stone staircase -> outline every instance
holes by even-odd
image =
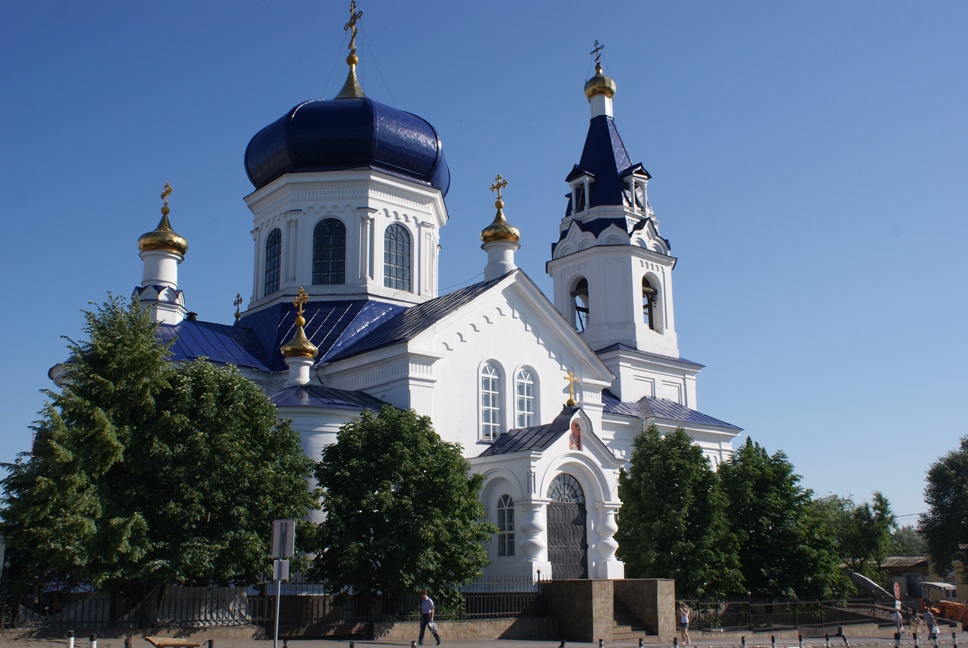
[[[613,603],[614,611],[613,642],[621,641],[624,642],[635,642],[640,638],[644,638],[648,633],[646,628],[634,613],[618,600],[616,598]]]

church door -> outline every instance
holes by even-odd
[[[548,506],[548,554],[552,567],[552,579],[583,579],[588,577],[585,499],[580,485],[574,477],[562,473],[554,479],[549,489],[548,496],[552,501]]]

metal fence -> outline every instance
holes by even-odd
[[[39,589],[20,583],[10,583],[2,603],[2,627],[61,629],[85,628],[202,627],[226,627],[242,625],[261,625],[271,629],[275,626],[276,586],[269,584],[241,587],[206,587],[133,585],[118,591],[102,592],[85,585],[49,584]],[[375,621],[414,620],[419,619],[420,599],[417,593],[372,599],[361,596],[334,596],[320,583],[286,583],[281,587],[278,607],[280,634],[356,635],[365,634],[367,625]],[[549,613],[538,583],[526,578],[491,578],[466,585],[457,592],[431,593],[437,600],[436,619],[453,620],[543,616]]]
[[[685,599],[686,604],[693,610],[690,616],[690,628],[706,631],[775,631],[816,627],[817,628],[865,623],[889,621],[892,610],[880,606],[871,598],[819,601],[756,601],[749,598],[735,600],[711,601],[696,599]]]

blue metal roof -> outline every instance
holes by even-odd
[[[237,366],[266,370],[263,350],[257,337],[252,330],[214,323],[186,319],[176,325],[162,324],[158,326],[158,335],[164,343],[171,343],[174,339],[171,349],[171,360],[184,361],[205,357],[214,362],[221,364],[233,364]]]
[[[524,428],[513,429],[499,435],[495,441],[478,456],[482,457],[529,451],[544,451],[565,432],[569,431],[570,422],[573,415],[579,408],[566,405],[558,416],[549,424]]]
[[[639,418],[645,420],[659,418],[684,423],[693,423],[726,428],[738,431],[743,429],[684,406],[668,399],[645,397],[634,403],[620,401],[617,397],[608,390],[603,390],[602,395],[605,413],[615,415]]]
[[[265,127],[251,139],[245,154],[245,166],[250,180],[258,190],[286,173],[373,168],[435,187],[446,196],[450,182],[450,173],[437,132],[427,121],[417,116],[363,97],[328,100],[311,100],[299,104],[275,122]]]
[[[442,319],[475,299],[504,278],[501,277],[462,288],[397,313],[371,333],[334,351],[327,359],[331,360],[343,359],[367,351],[408,341]],[[314,344],[319,344],[310,337]]]
[[[367,409],[377,411],[387,403],[363,392],[342,390],[315,385],[289,386],[269,398],[278,407],[306,407],[355,410],[360,411]]]
[[[604,205],[625,205],[623,193],[627,191],[627,185],[623,180],[626,170],[639,170],[648,175],[639,163],[633,167],[626,149],[611,117],[604,115],[600,115],[591,119],[579,165],[572,170],[568,177],[573,178],[580,173],[586,173],[595,177],[590,186],[590,194],[587,198],[589,207]]]

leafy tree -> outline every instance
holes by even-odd
[[[959,447],[937,460],[928,470],[924,494],[928,510],[919,517],[919,530],[926,542],[928,552],[939,574],[948,573],[956,559],[967,563],[964,547],[968,543],[968,435],[960,440]]]
[[[726,507],[717,479],[702,451],[681,428],[662,437],[654,424],[635,438],[628,472],[623,471],[619,479],[619,494],[622,504],[616,539],[619,543],[618,555],[624,560],[628,577],[648,577],[675,578],[680,592],[700,591],[712,596],[723,596],[744,591],[739,566],[736,543],[724,515]]]
[[[313,575],[325,578],[334,592],[395,596],[406,591],[432,590],[444,600],[458,596],[456,587],[479,577],[488,560],[484,544],[497,529],[483,520],[486,513],[478,498],[484,480],[481,475],[468,475],[470,465],[463,457],[460,445],[443,442],[427,417],[386,406],[378,414],[368,411],[339,430],[336,443],[326,447],[316,470],[326,518],[320,526],[318,554],[313,564]]]
[[[795,596],[802,598],[818,598],[828,596],[843,582],[838,572],[838,561],[833,533],[824,525],[822,512],[811,500],[811,491],[800,486],[792,465],[781,451],[769,456],[765,449],[748,438],[746,442],[730,460],[720,465],[719,472],[722,487],[727,499],[727,516],[738,539],[741,568],[748,590],[758,597]]]
[[[824,521],[825,526],[833,531],[837,553],[843,563],[850,569],[877,581],[883,579],[879,567],[885,557],[891,553],[891,540],[895,522],[888,500],[880,492],[874,491],[871,503],[865,502],[860,505],[855,504],[851,498],[845,498],[833,495],[817,500],[815,504]]]
[[[312,463],[301,451],[298,437],[287,424],[275,421],[275,409],[258,388],[230,367],[217,367],[201,361],[177,367],[166,360],[168,349],[156,338],[156,326],[136,302],[128,306],[113,297],[92,312],[85,312],[87,341],[69,341],[71,360],[66,367],[67,384],[60,393],[51,391],[36,425],[33,449],[6,466],[0,528],[25,573],[37,579],[87,580],[104,589],[134,581],[204,583],[251,579],[268,570],[268,543],[273,517],[302,517],[316,502],[306,486]]]
[[[892,535],[889,554],[896,556],[921,556],[927,554],[927,546],[923,537],[913,525],[905,525],[897,528]]]

